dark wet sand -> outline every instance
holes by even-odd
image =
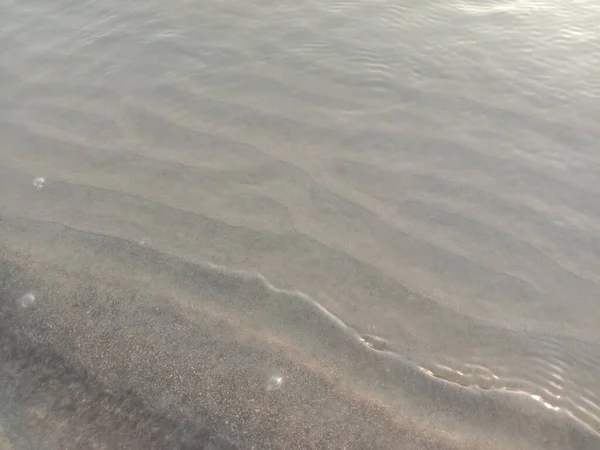
[[[430,378],[411,362],[370,348],[354,333],[303,296],[274,289],[259,278],[184,262],[131,242],[77,231],[58,225],[2,217],[2,371],[7,379],[2,394],[9,399],[6,414],[29,438],[52,443],[49,448],[227,448],[399,448],[518,448],[512,432],[533,442],[542,436],[550,442],[547,448],[561,448],[576,441],[578,448],[594,448],[596,439],[583,428],[552,414],[535,410],[518,398],[488,396]],[[285,381],[279,390],[268,391],[268,378],[277,373]],[[35,295],[35,302],[25,307],[17,300],[26,291]],[[468,431],[474,426],[488,424],[493,419],[493,430]]]
[[[522,1],[496,10],[447,2],[406,5],[396,2],[200,3],[0,1],[0,448],[25,449],[149,448],[330,449],[600,449],[600,274],[600,165],[598,40],[593,33],[600,18],[591,3],[535,5]]]
[[[464,437],[456,436],[457,444],[447,441],[435,430],[419,430],[410,418],[405,421],[376,398],[370,398],[364,390],[339,377],[343,373],[298,349],[300,342],[284,342],[280,336],[289,330],[277,330],[277,316],[262,318],[282,306],[269,303],[295,300],[273,294],[260,280],[244,278],[182,262],[128,242],[82,233],[59,226],[2,218],[2,241],[19,242],[17,252],[7,245],[2,245],[2,373],[7,379],[3,390],[9,425],[18,421],[21,432],[36,441],[35,448],[43,448],[46,441],[54,448],[220,448],[393,448],[397,441],[409,448],[465,448]],[[319,355],[330,345],[353,360],[356,370],[365,373],[367,359],[377,360],[346,333],[309,305],[283,308],[305,323],[307,334],[314,327],[329,343],[308,335]],[[14,297],[26,287],[35,291],[36,303],[24,309]],[[280,390],[267,391],[268,378],[275,372],[285,380]],[[239,300],[230,297],[243,295],[248,319],[241,318]],[[256,327],[261,320],[273,329]]]

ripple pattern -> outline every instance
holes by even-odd
[[[0,373],[12,381],[0,385],[0,399],[21,399],[0,415],[0,445],[17,434],[19,420],[35,425],[55,449],[114,444],[91,424],[96,415],[106,423],[142,424],[122,435],[131,448],[149,448],[148,430],[155,430],[156,445],[187,446],[189,438],[216,448],[309,448],[402,448],[597,449],[600,445],[600,353],[598,294],[600,290],[600,157],[598,153],[600,105],[600,13],[591,1],[386,1],[242,2],[238,0],[158,2],[0,0],[0,244],[3,353]],[[85,409],[83,416],[40,414],[59,410],[39,396],[14,396],[49,380],[56,398],[74,388],[71,404]],[[111,406],[99,412],[83,406],[94,397]],[[71,430],[85,429],[91,434],[73,445]],[[19,299],[35,291],[35,301],[18,310]],[[40,355],[34,364],[25,363],[29,354]],[[65,385],[60,364],[70,374]]]

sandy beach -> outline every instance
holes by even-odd
[[[247,4],[240,2],[54,2],[0,1],[0,449],[46,449],[597,449],[600,445],[600,305],[600,154],[595,150],[600,139],[599,39],[588,25],[600,17],[590,4],[541,6],[534,13],[525,4],[492,11],[443,1],[414,5],[383,2]]]

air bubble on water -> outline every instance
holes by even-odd
[[[283,383],[283,378],[280,376],[275,375],[270,377],[267,381],[266,388],[267,391],[273,391],[278,390],[282,387]]]
[[[33,180],[33,184],[38,190],[42,189],[45,182],[45,178],[43,177],[38,177]]]
[[[36,299],[34,294],[32,293],[28,293],[24,295],[18,300],[19,305],[24,308],[26,308],[30,306],[34,303]]]

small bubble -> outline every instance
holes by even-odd
[[[35,179],[34,178],[33,183],[34,187],[39,190],[42,189],[45,182],[45,178],[43,177],[39,177]]]
[[[34,303],[36,298],[35,297],[33,293],[28,293],[24,295],[18,300],[18,301],[21,307],[26,308],[30,306]]]
[[[272,376],[267,380],[266,389],[268,391],[273,391],[278,390],[282,387],[283,383],[283,378],[280,376]]]

